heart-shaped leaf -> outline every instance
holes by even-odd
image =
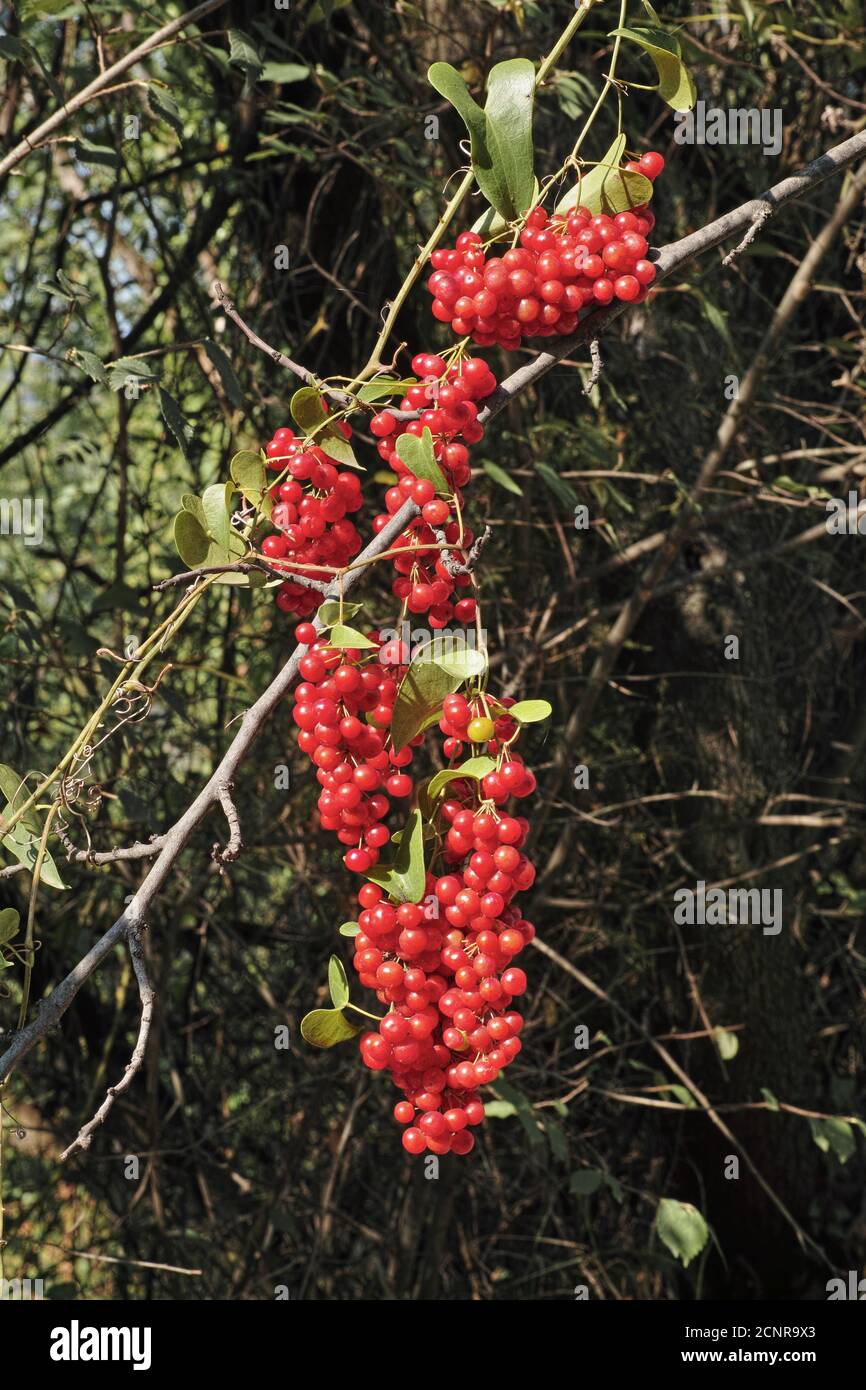
[[[189,510],[183,509],[175,516],[174,527],[174,540],[177,551],[186,566],[190,569],[196,569],[204,565],[210,546],[210,540],[204,528],[196,516]]]
[[[571,189],[556,205],[556,212],[567,212],[579,204],[587,208],[594,214],[605,213],[611,216],[647,202],[651,199],[653,192],[652,182],[641,174],[619,168],[626,146],[626,136],[622,134],[617,137],[600,162]]]
[[[351,445],[337,425],[331,421],[321,392],[315,387],[303,387],[293,394],[290,404],[292,417],[306,436],[312,436],[311,442],[339,463],[360,469]]]
[[[355,1037],[361,1031],[361,1027],[350,1021],[340,1009],[317,1009],[308,1013],[303,1019],[300,1026],[301,1034],[305,1041],[314,1046],[321,1048],[329,1048]]]
[[[340,621],[340,604],[338,600],[326,600],[320,607],[317,615],[323,626],[327,628]],[[354,616],[363,609],[361,604],[344,602],[342,606],[342,616],[350,618]]]
[[[452,643],[449,648],[442,644],[434,645],[432,659],[437,665],[453,678],[459,678],[461,683],[480,675],[487,667],[487,658],[485,653],[465,643]]]
[[[397,901],[417,903],[423,898],[426,881],[424,850],[424,827],[420,811],[416,810],[411,813],[408,824],[401,833],[397,853],[393,865],[388,866],[379,864],[367,871],[366,877],[381,886],[390,897]]]
[[[549,718],[552,713],[552,706],[547,700],[529,700],[519,702],[506,710],[507,715],[522,724],[539,722]]]
[[[641,26],[632,28],[617,28],[608,37],[620,36],[640,46],[653,60],[659,77],[658,92],[662,99],[676,111],[688,111],[694,106],[696,98],[695,84],[682,60],[679,39],[663,30]]]
[[[657,1212],[655,1226],[657,1233],[670,1252],[681,1261],[684,1267],[703,1249],[709,1238],[709,1231],[705,1220],[700,1211],[691,1204],[665,1198],[660,1200]]]
[[[395,751],[399,751],[433,719],[438,717],[445,696],[456,691],[462,682],[461,675],[453,675],[441,666],[427,659],[418,658],[411,663],[400,684],[393,708],[391,727],[392,744]]]
[[[332,1002],[336,1009],[343,1009],[349,1001],[350,993],[346,972],[342,962],[337,956],[333,955],[329,959],[328,974],[329,990]]]
[[[268,490],[267,473],[264,461],[260,453],[250,450],[242,450],[233,457],[230,466],[230,476],[244,497],[256,507],[269,515],[272,501]]]
[[[13,908],[7,908],[0,911],[0,946],[5,945],[15,937],[19,929],[20,916],[17,910]]]
[[[398,439],[396,449],[398,456],[416,478],[432,481],[437,493],[448,496],[451,490],[435,457],[431,430],[425,427],[421,437],[411,434],[404,434]]]
[[[427,796],[432,800],[453,780],[468,778],[479,780],[495,769],[496,763],[494,759],[482,756],[469,759],[457,768],[444,769],[436,773],[430,780],[426,788]]]
[[[409,388],[418,383],[416,378],[401,379],[382,377],[362,385],[357,392],[358,398],[367,403],[372,403],[395,394],[404,395]]]
[[[208,533],[214,542],[228,554],[231,545],[232,531],[226,496],[226,485],[218,483],[208,487],[202,495],[202,500]]]
[[[329,635],[330,646],[341,649],[352,649],[375,648],[375,643],[368,639],[364,634],[353,628],[339,623],[333,623]]]

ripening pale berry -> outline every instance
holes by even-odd
[[[467,735],[470,741],[474,743],[479,743],[486,742],[493,737],[495,731],[493,721],[486,717],[479,717],[470,721],[467,728]]]

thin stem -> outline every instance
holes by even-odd
[[[621,43],[621,35],[617,34],[612,53],[610,67],[600,94],[573,148],[565,167],[577,158],[583,143],[593,124],[595,119],[603,104],[611,87],[615,85],[614,80]],[[628,0],[621,0],[618,27],[622,28],[626,25]]]
[[[42,868],[47,852],[47,843],[53,819],[59,809],[59,805],[52,805],[48,811],[43,828],[36,860],[34,865],[29,900],[24,946],[24,956],[25,962],[21,1001],[17,1026],[19,1030],[24,1026],[28,1007],[33,966],[33,947],[36,907]]]

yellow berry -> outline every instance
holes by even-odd
[[[468,724],[467,732],[469,740],[474,743],[481,743],[486,742],[493,737],[495,731],[493,721],[486,717],[477,717]]]

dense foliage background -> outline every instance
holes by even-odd
[[[716,436],[729,376],[745,373],[794,268],[842,194],[836,178],[781,214],[729,268],[716,251],[624,316],[604,339],[601,387],[583,397],[589,357],[566,361],[499,417],[474,455],[473,518],[494,528],[482,562],[484,614],[500,689],[551,700],[555,718],[533,734],[539,876],[529,909],[542,941],[601,987],[631,1018],[589,992],[553,959],[530,950],[525,1047],[509,1074],[515,1113],[488,1122],[470,1159],[445,1161],[435,1182],[401,1151],[387,1081],[362,1069],[354,1047],[313,1054],[298,1037],[298,1018],[324,996],[325,963],[351,905],[351,885],[330,838],[313,829],[316,781],[296,753],[287,713],[265,728],[235,787],[246,850],[224,877],[210,859],[216,820],[197,835],[150,920],[146,946],[159,1009],[144,1071],[87,1152],[58,1167],[57,1157],[125,1066],[137,1028],[137,990],[122,949],[82,989],[62,1024],[15,1075],[4,1095],[5,1274],[43,1275],[54,1298],[263,1299],[283,1284],[293,1298],[564,1299],[581,1283],[598,1299],[823,1298],[827,1278],[864,1265],[864,1031],[864,540],[849,535],[794,542],[866,474],[863,218],[852,219],[820,266],[690,538],[627,648],[588,731],[575,742],[573,714],[598,645],[641,570],[628,548],[666,529]],[[225,477],[228,458],[285,425],[292,382],[214,309],[208,286],[218,277],[262,336],[322,375],[349,374],[365,361],[386,304],[436,220],[461,154],[462,126],[424,79],[429,62],[447,58],[477,91],[493,61],[548,51],[573,7],[527,0],[294,0],[290,7],[230,3],[151,57],[124,89],[94,102],[5,180],[0,238],[0,493],[45,500],[43,544],[0,536],[1,762],[49,772],[117,670],[98,648],[121,649],[162,622],[178,595],[152,586],[180,567],[169,529],[181,495]],[[707,104],[782,110],[784,147],[676,145],[674,116],[651,91],[631,90],[623,110],[631,149],[660,148],[669,160],[655,200],[657,246],[698,228],[864,126],[864,5],[708,0],[665,7]],[[96,752],[67,830],[76,847],[124,845],[166,829],[197,793],[243,712],[292,649],[291,627],[264,593],[211,589],[166,657],[173,664],[145,721],[120,728]],[[28,6],[4,20],[0,137],[8,148],[114,57],[180,8],[94,2]],[[69,891],[40,892],[34,996],[45,994],[117,916],[143,874],[139,865],[71,866],[54,850]],[[600,4],[537,99],[537,169],[557,168],[596,97],[619,7]],[[701,879],[784,889],[784,930],[673,926],[673,893]],[[807,1249],[749,1173],[725,1180],[726,1142],[646,1042],[658,1037],[714,1102],[784,1205],[827,1257]],[[653,1230],[659,1200],[694,1202],[714,1237],[684,1271]],[[163,409],[151,374],[136,400],[102,382],[89,354],[104,363],[135,354],[174,402]],[[446,342],[419,287],[398,320],[409,353]],[[606,104],[585,154],[598,159],[615,132],[615,104]],[[370,577],[368,613],[385,623],[394,617],[383,578]],[[0,879],[0,904],[26,910],[27,874]],[[8,970],[0,1025],[15,1028],[21,971]],[[621,75],[648,84],[653,69],[632,51]],[[382,491],[367,443],[369,518]],[[589,506],[591,529],[574,530],[574,504]],[[585,1023],[593,1043],[575,1051],[575,1028]],[[739,636],[739,660],[724,659],[728,635]]]

